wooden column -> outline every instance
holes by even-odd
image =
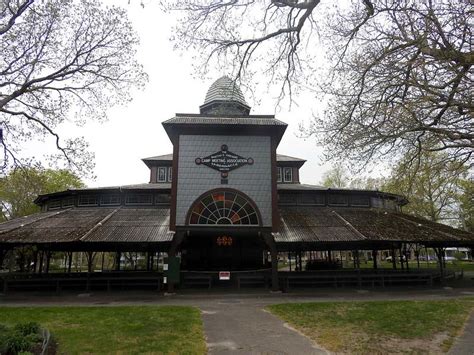
[[[121,253],[119,250],[117,253],[116,251],[115,262],[115,271],[120,271],[120,267]]]
[[[73,256],[73,252],[68,252],[68,265],[67,272],[70,273],[71,273],[72,264]]]
[[[377,250],[373,250],[372,252],[373,262],[373,268],[376,269],[378,268],[377,261],[377,254],[378,256]]]
[[[52,252],[48,251],[46,254],[46,271],[44,272],[49,273],[50,263],[51,258],[52,254]]]
[[[395,250],[393,247],[391,250],[392,261],[392,265],[393,269],[397,269],[396,263],[396,259]]]
[[[276,244],[274,239],[272,235],[268,233],[263,233],[263,238],[268,247],[269,247],[271,256],[271,280],[272,284],[271,287],[273,292],[279,291],[278,267],[278,254]],[[301,254],[300,257],[301,259]]]
[[[40,273],[40,275],[43,271],[44,252],[45,251],[40,251],[39,264],[38,273]]]
[[[402,247],[400,244],[399,250],[399,254],[400,266],[403,271],[404,269],[404,263],[403,256]]]
[[[168,251],[168,257],[175,257],[178,249],[184,239],[184,233],[182,232],[176,232],[171,243],[170,249]],[[174,284],[170,282],[168,282],[168,293],[170,294],[174,293]]]
[[[93,271],[93,262],[95,257],[95,253],[91,251],[88,251],[86,254],[87,258],[88,268],[87,267],[88,273],[92,273]]]

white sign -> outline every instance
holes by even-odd
[[[219,280],[230,280],[230,272],[228,271],[220,271],[219,274]]]

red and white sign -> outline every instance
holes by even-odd
[[[228,271],[220,271],[219,274],[219,280],[230,280],[230,272]]]

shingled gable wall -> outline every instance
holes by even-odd
[[[260,136],[188,135],[181,135],[179,141],[178,178],[177,197],[177,208],[176,225],[185,225],[186,214],[193,203],[199,196],[207,191],[217,188],[231,188],[241,191],[247,195],[254,201],[261,213],[264,227],[272,227],[271,186],[271,142],[270,137]],[[254,159],[254,165],[245,165],[230,172],[227,185],[221,184],[221,173],[204,165],[196,165],[195,161],[196,157],[204,157],[219,151],[223,144],[227,144],[229,151],[244,157],[250,157]]]

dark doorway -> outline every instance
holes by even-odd
[[[265,244],[257,234],[245,235],[238,235],[230,233],[211,234],[205,233],[195,233],[186,237],[183,242],[181,250],[183,270],[216,271],[257,270],[265,268],[264,257]]]

